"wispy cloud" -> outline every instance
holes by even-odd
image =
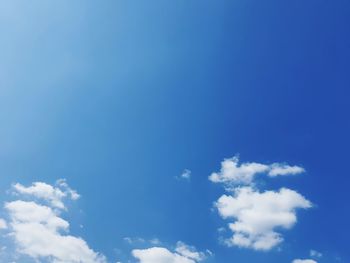
[[[129,244],[132,245],[145,244],[160,245],[161,243],[161,242],[158,238],[146,239],[139,237],[124,237],[123,240]]]
[[[179,179],[190,180],[192,175],[192,172],[188,169],[184,169],[182,173],[178,176],[175,178]]]
[[[315,250],[312,250],[311,248],[310,253],[310,257],[316,258],[320,258],[324,255],[322,253]]]

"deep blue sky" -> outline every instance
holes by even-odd
[[[237,262],[272,263],[290,262],[294,258],[307,257],[310,249],[321,251],[325,256],[319,262],[334,262],[336,256],[349,263],[350,210],[346,200],[350,200],[348,163],[350,142],[349,138],[350,86],[350,2],[345,0],[328,1],[324,0],[202,1],[177,0],[173,1],[8,1],[0,1],[0,189],[4,193],[14,181],[28,184],[33,181],[53,182],[63,176],[82,196],[69,216],[72,223],[72,232],[83,237],[95,249],[102,252],[112,260],[120,256],[114,249],[120,249],[126,257],[130,248],[122,239],[127,236],[159,239],[168,244],[181,240],[202,250],[209,249],[215,253],[214,262],[225,263]],[[217,214],[211,211],[212,204],[222,193],[222,188],[207,181],[211,172],[219,170],[220,160],[240,154],[242,161],[270,162],[286,162],[303,166],[307,171],[306,175],[274,181],[274,187],[286,186],[299,191],[315,204],[313,209],[299,213],[298,222],[292,230],[284,232],[285,242],[277,249],[267,252],[257,252],[245,249],[228,248],[219,244],[216,229],[224,224]],[[185,168],[192,171],[191,182],[175,179]]]

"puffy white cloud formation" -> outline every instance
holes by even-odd
[[[297,166],[293,166],[283,163],[274,163],[269,165],[253,162],[248,162],[240,164],[237,156],[232,158],[224,160],[221,164],[221,168],[220,172],[214,172],[209,176],[209,180],[215,183],[223,183],[230,194],[225,194],[221,196],[215,204],[220,216],[224,219],[233,220],[228,226],[233,233],[232,237],[224,241],[228,246],[236,246],[260,250],[269,250],[276,246],[283,241],[283,237],[276,229],[289,229],[297,222],[296,209],[306,209],[312,206],[311,202],[296,191],[285,188],[275,191],[272,190],[261,192],[257,189],[254,183],[255,176],[258,174],[265,174],[270,177],[298,174],[304,172],[304,168]]]
[[[209,180],[215,183],[221,183],[232,184],[236,185],[239,184],[243,184],[248,185],[252,183],[256,175],[264,173],[271,177],[286,175],[292,175],[299,174],[304,172],[304,168],[297,166],[291,166],[287,164],[281,163],[274,163],[269,165],[253,162],[248,162],[239,164],[239,159],[237,156],[232,158],[226,159],[221,163],[221,168],[220,172],[214,172],[209,176]]]
[[[317,262],[311,259],[296,259],[291,262],[293,263],[317,263]]]
[[[24,195],[33,196],[33,197],[45,200],[49,202],[51,206],[61,209],[65,208],[64,204],[62,200],[67,197],[72,198],[70,199],[75,200],[80,197],[78,193],[74,190],[70,188],[64,179],[61,179],[56,182],[57,187],[52,186],[48,184],[41,182],[34,182],[30,187],[26,187],[18,183],[14,184],[13,187],[17,193]]]
[[[182,242],[178,242],[174,252],[171,251],[166,248],[162,247],[154,247],[146,249],[134,249],[131,254],[137,259],[138,259],[140,263],[194,263],[199,262],[205,259],[206,257],[205,253],[199,252],[193,247],[187,245]]]
[[[236,189],[233,195],[222,195],[215,204],[221,216],[225,219],[235,219],[234,223],[230,223],[229,228],[234,232],[233,237],[226,241],[228,245],[234,245],[242,247],[252,248],[258,250],[268,250],[280,243],[283,239],[281,235],[274,230],[277,228],[283,228],[287,229],[292,227],[297,221],[296,213],[296,209],[301,208],[310,208],[312,204],[301,195],[295,191],[289,189],[283,188],[278,191],[270,191],[260,192],[250,187],[243,187]]]
[[[63,198],[68,197],[75,199],[79,196],[77,193],[69,188],[65,181],[59,181],[57,188],[44,183],[38,182],[29,187],[25,187],[19,184],[15,184],[14,187],[18,195],[24,194],[49,201],[50,206],[31,201],[17,200],[5,203],[5,209],[8,213],[9,221],[9,234],[14,240],[18,252],[28,256],[39,262],[44,260],[55,263],[86,263],[106,263],[105,257],[93,251],[82,238],[68,235],[69,229],[69,223],[60,216],[61,209],[64,209]]]

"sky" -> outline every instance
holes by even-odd
[[[0,0],[0,261],[24,263],[38,262],[49,263],[206,263],[316,263],[349,262],[350,210],[346,200],[350,200],[348,162],[350,142],[349,102],[350,66],[350,2],[343,0],[254,1],[250,0],[220,1],[201,0],[151,1],[116,0],[94,1],[48,1]]]

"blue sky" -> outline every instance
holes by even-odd
[[[53,186],[61,177],[81,195],[77,201],[67,200],[67,209],[57,214],[70,223],[70,235],[83,238],[91,249],[104,255],[108,262],[138,262],[131,254],[134,249],[161,247],[174,252],[180,241],[204,253],[206,262],[230,263],[235,262],[278,263],[301,259],[312,259],[318,262],[349,262],[350,212],[346,201],[350,198],[348,189],[349,179],[347,171],[350,127],[349,123],[350,45],[350,3],[346,1],[309,0],[305,1],[207,1],[41,1],[0,0],[0,139],[0,200],[2,204],[20,198],[13,191],[14,182],[28,187],[34,182],[43,182]],[[294,190],[312,203],[312,207],[296,210],[297,221],[290,229],[276,228],[285,240],[265,252],[250,247],[228,246],[221,240],[232,235],[226,224],[239,219],[223,220],[214,204],[223,195],[232,192],[224,190],[227,185],[213,183],[207,178],[214,172],[219,172],[222,160],[239,155],[239,163],[280,164],[303,167],[306,171],[296,175],[272,177],[259,174],[253,186],[256,192],[277,191],[282,187]],[[7,247],[6,257],[16,256],[19,262],[28,262],[27,255],[15,251],[18,241],[2,237],[0,245]],[[11,213],[1,208],[0,216],[8,223],[3,236],[11,230]],[[189,179],[180,177],[185,168],[192,172]],[[310,249],[322,253],[322,257],[310,255]],[[41,262],[54,262],[52,258],[40,258]],[[226,232],[222,234],[217,230],[224,227]]]

